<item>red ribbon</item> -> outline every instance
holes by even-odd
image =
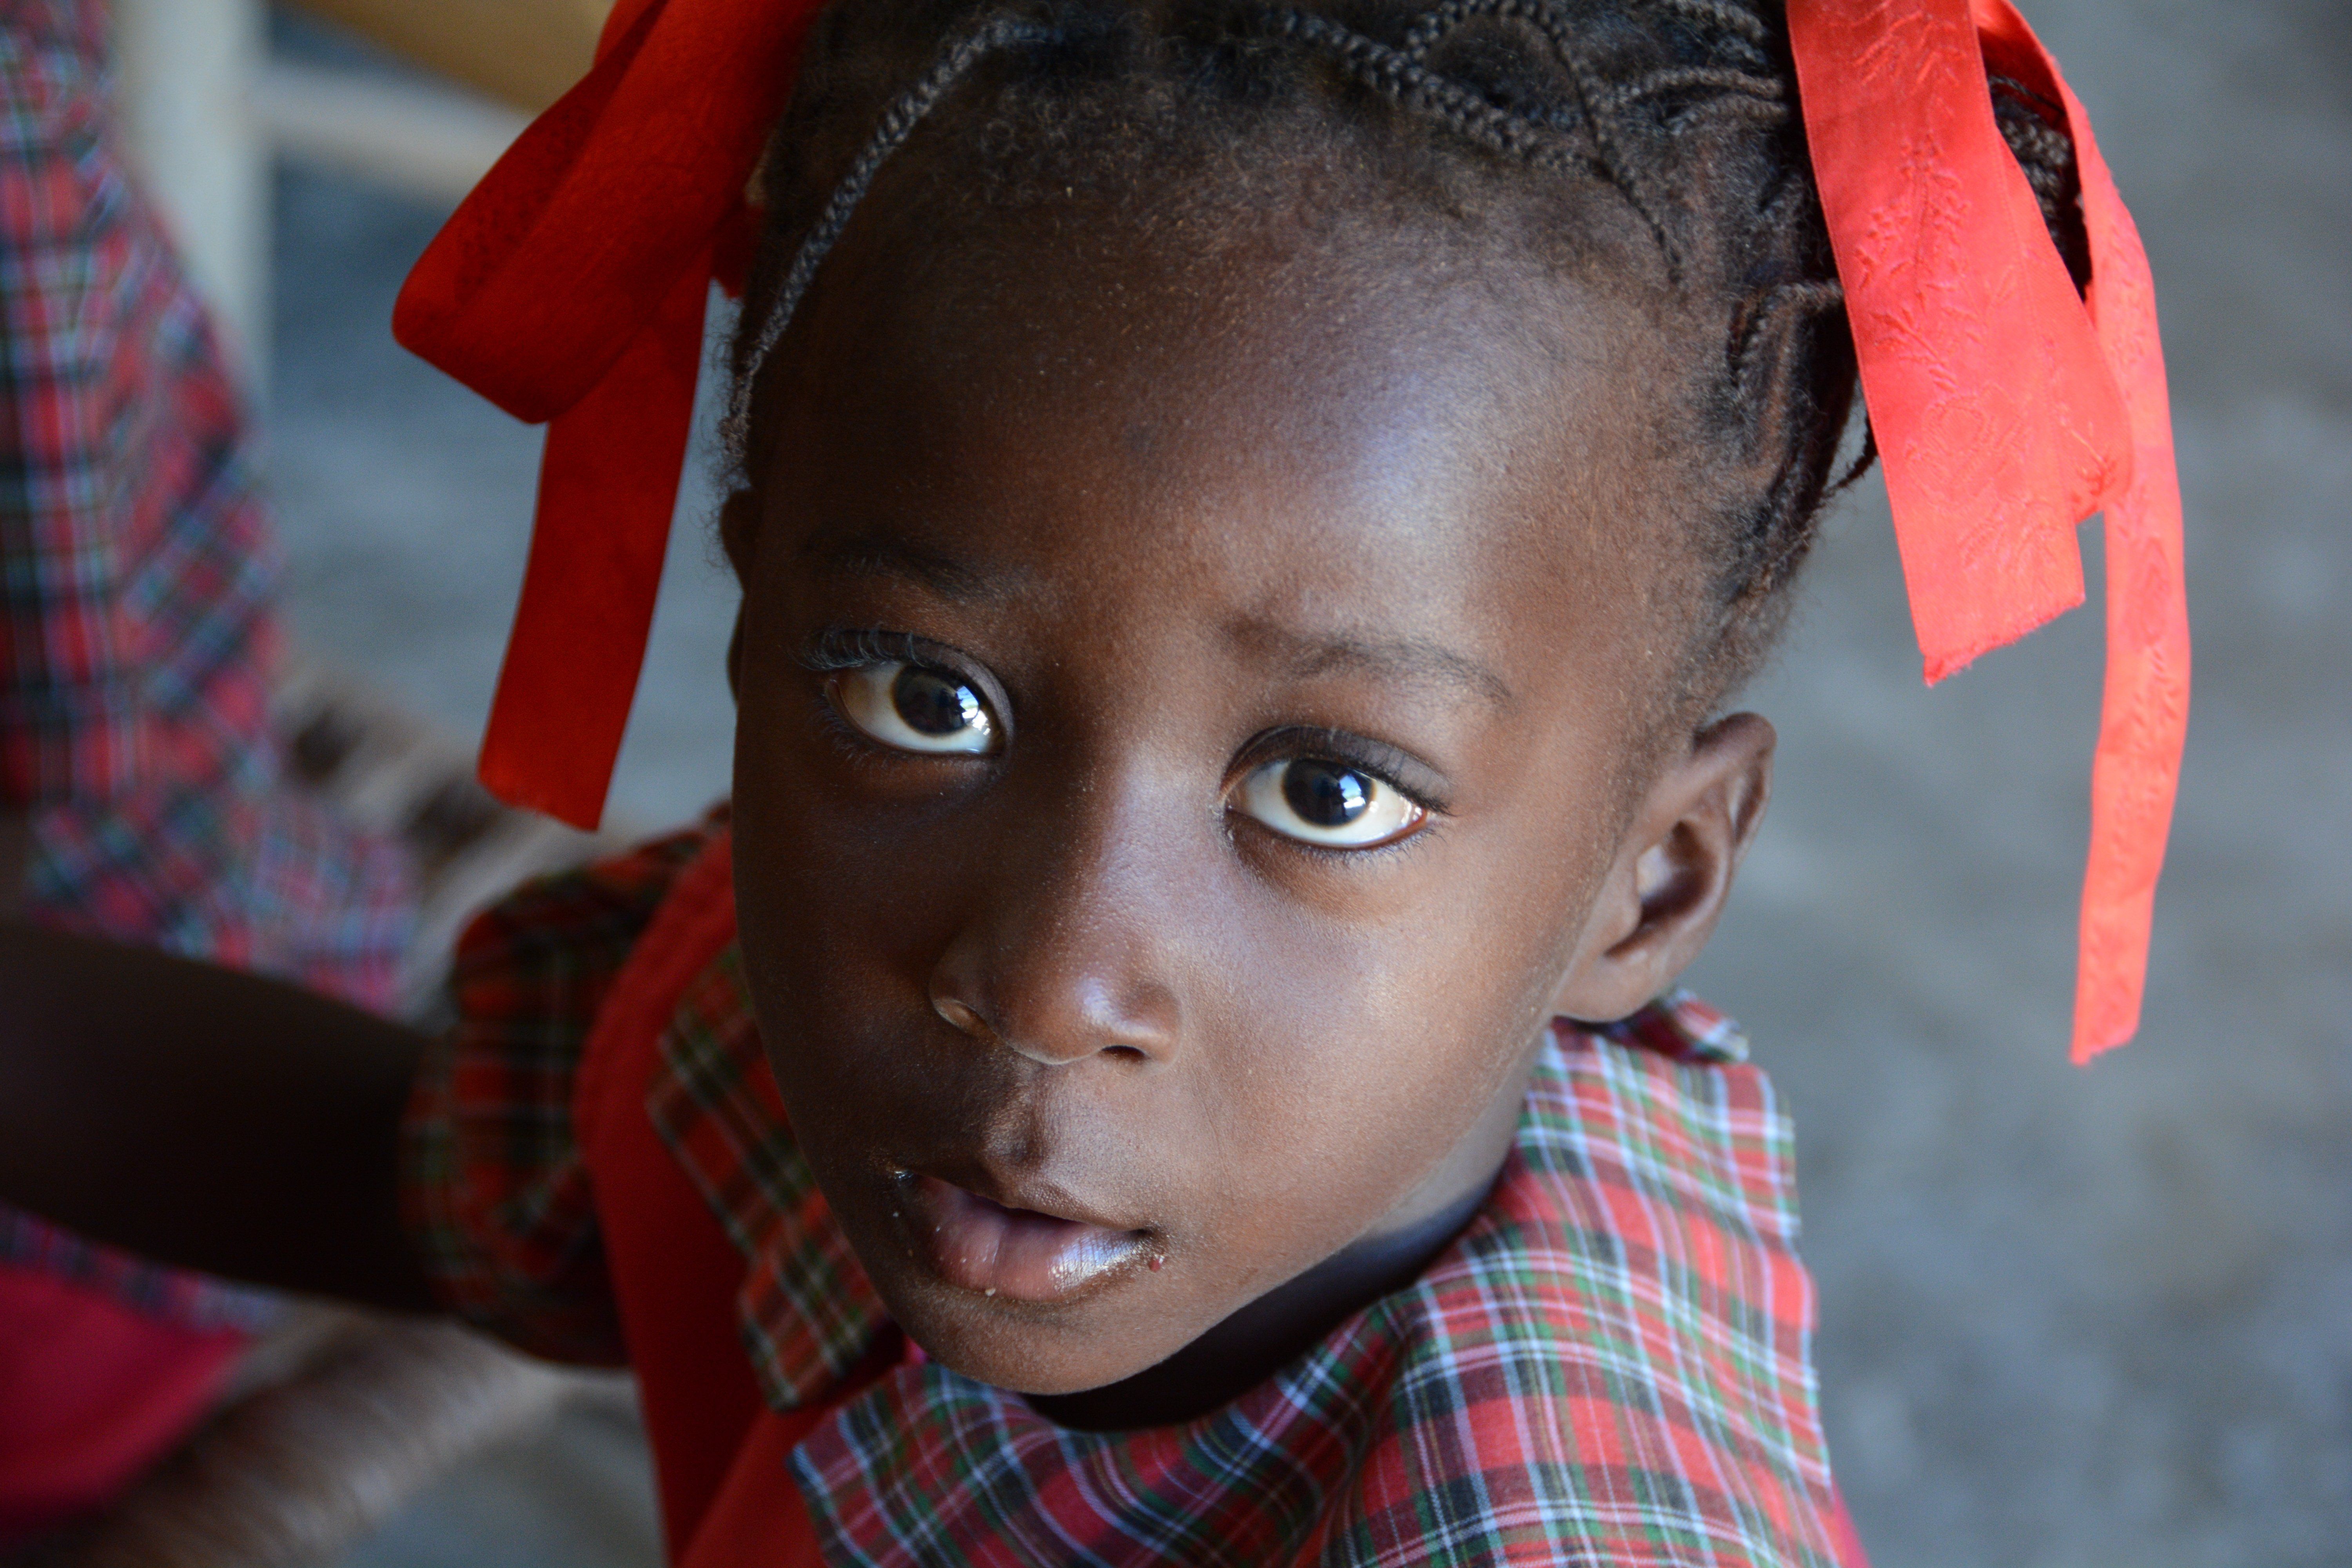
[[[1808,136],[1885,473],[1927,679],[1935,681],[2082,601],[2076,524],[2104,507],[2107,538],[2108,664],[2084,906],[2074,1049],[2077,1061],[2126,1039],[2137,1026],[2151,912],[2185,735],[2189,658],[2179,509],[2163,368],[2147,261],[2078,102],[2009,0],[1790,0],[1789,17]],[[533,124],[454,216],[413,272],[394,316],[400,341],[520,418],[551,422],[522,598],[483,746],[482,778],[500,796],[586,827],[598,821],[640,668],[687,443],[708,286],[752,232],[742,195],[785,100],[815,0],[621,0],[588,78]],[[1993,119],[1988,66],[2063,108],[2076,148],[2094,277],[2080,300]]]
[[[2073,1057],[2078,1063],[2130,1037],[2138,1023],[2152,910],[2185,737],[2189,663],[2179,497],[2152,285],[2141,243],[2096,147],[2087,116],[2031,29],[2006,0],[1790,0],[1789,22],[1813,168],[1847,300],[1866,402],[1880,447],[1926,676],[1932,683],[2083,600],[2076,524],[2105,509],[2108,667],[2094,784],[2093,829],[2082,913]],[[2087,298],[2079,300],[2023,176],[1999,133],[1985,79],[1989,67],[2063,110],[2075,147],[2093,274]]]
[[[586,828],[598,823],[640,671],[690,430],[708,289],[743,253],[753,225],[743,195],[785,102],[815,0],[622,0],[607,21],[593,69],[529,128],[456,213],[412,271],[394,311],[395,337],[521,420],[550,422],[524,587],[481,751],[481,778],[500,797]]]

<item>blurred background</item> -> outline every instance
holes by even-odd
[[[2352,1563],[2352,11],[2341,0],[2023,0],[2084,101],[2147,242],[2162,303],[2187,505],[2197,703],[2140,1038],[2086,1071],[2065,1066],[2074,913],[2102,658],[2097,603],[1930,692],[1921,687],[1883,499],[1862,493],[1832,521],[1789,646],[1750,699],[1782,732],[1777,800],[1732,911],[1694,983],[1746,1023],[1798,1117],[1809,1259],[1822,1294],[1819,1357],[1835,1464],[1880,1567]],[[467,181],[563,78],[544,61],[584,58],[599,6],[579,0],[577,27],[512,50],[513,71],[462,89],[320,22],[237,0],[147,0],[125,7],[124,71],[140,157],[243,357],[263,413],[268,475],[293,563],[288,616],[299,644],[469,745],[481,726],[522,563],[539,438],[394,348],[385,325],[399,281]],[[347,1557],[351,1568],[472,1564],[650,1565],[658,1560],[645,1462],[625,1388],[600,1384],[412,1501]],[[731,721],[720,666],[733,601],[710,544],[709,484],[687,500],[614,796],[615,817],[646,830],[684,819],[725,791]],[[451,7],[499,26],[497,0]]]

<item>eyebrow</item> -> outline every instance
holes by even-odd
[[[1488,666],[1431,640],[1416,638],[1381,638],[1346,635],[1317,636],[1249,621],[1236,628],[1235,638],[1246,646],[1267,649],[1297,679],[1310,679],[1337,672],[1358,671],[1421,683],[1448,686],[1470,693],[1499,710],[1510,707],[1515,700],[1508,685]]]
[[[1429,639],[1371,637],[1348,634],[1315,635],[1246,618],[1233,628],[1232,639],[1244,647],[1269,653],[1294,679],[1307,679],[1336,673],[1360,671],[1418,683],[1447,686],[1472,694],[1495,708],[1508,709],[1515,700],[1509,686],[1486,665]],[[843,536],[813,538],[803,548],[803,555],[823,570],[846,575],[910,580],[948,600],[965,604],[1003,599],[1014,590],[1023,572],[979,569],[945,553],[891,532],[867,531]]]
[[[803,547],[803,555],[822,570],[841,575],[897,578],[914,582],[943,598],[961,604],[1002,598],[1013,588],[1015,574],[981,570],[943,552],[891,533],[870,531],[844,536],[814,538]]]

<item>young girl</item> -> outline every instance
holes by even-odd
[[[455,1031],[436,1044],[257,981],[49,938],[11,938],[0,1189],[174,1258],[396,1305],[452,1307],[544,1354],[637,1368],[674,1558],[696,1567],[779,1563],[1858,1563],[1821,1440],[1785,1121],[1730,1024],[1672,987],[1710,932],[1766,801],[1772,730],[1725,704],[1769,647],[1834,472],[1860,359],[1935,674],[2078,597],[2070,525],[2108,502],[2116,647],[2077,1045],[2127,1035],[2186,677],[2168,458],[2144,267],[2071,97],[2006,5],[1459,0],[1439,5],[845,0],[816,22],[761,0],[646,0],[615,13],[598,68],[517,148],[419,267],[399,323],[410,342],[551,432],[539,533],[484,767],[511,795],[593,818],[625,710],[683,441],[706,279],[751,258],[732,365],[736,485],[719,528],[745,597],[730,672],[741,712],[732,810],[617,862],[527,889],[482,918],[459,951]]]

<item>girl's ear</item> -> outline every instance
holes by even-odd
[[[719,529],[722,548],[740,585],[749,582],[755,555],[760,510],[757,494],[749,489],[738,489],[728,496],[719,510]]]
[[[740,587],[749,584],[754,562],[759,514],[757,496],[749,489],[739,489],[729,495],[719,510],[719,529],[721,544]],[[730,695],[740,702],[743,613],[740,603],[726,656],[726,668]]]
[[[1698,955],[1716,926],[1738,867],[1762,819],[1769,796],[1775,732],[1769,721],[1750,712],[1722,719],[1696,734],[1687,752],[1664,770],[1639,807],[1580,935],[1573,960],[1553,999],[1554,1013],[1584,1021],[1607,1022],[1624,1017],[1661,995]]]

